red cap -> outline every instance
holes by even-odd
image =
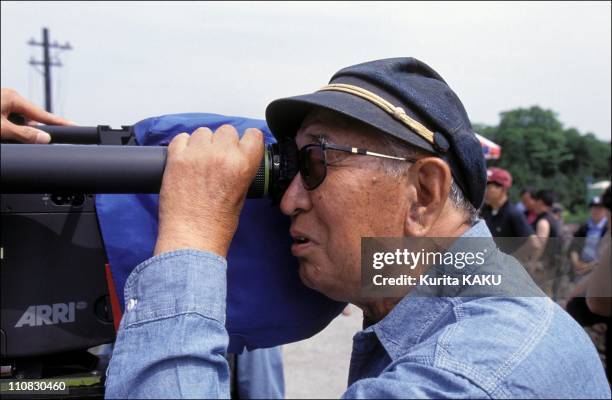
[[[487,170],[487,182],[491,182],[496,183],[507,189],[512,186],[512,177],[510,173],[506,170],[499,168],[493,167]]]

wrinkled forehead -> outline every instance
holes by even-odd
[[[372,146],[381,142],[381,132],[360,122],[333,111],[319,108],[314,108],[306,117],[296,135],[296,142],[299,147],[317,141],[319,138],[323,138],[332,143],[360,147]]]

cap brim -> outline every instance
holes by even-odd
[[[334,111],[382,131],[420,148],[435,153],[433,146],[427,141],[377,106],[362,98],[341,92],[329,91],[321,91],[315,93],[276,100],[269,104],[266,110],[266,120],[271,131],[277,139],[286,136],[295,136],[305,118],[314,107],[318,107]],[[408,110],[404,110],[412,117],[418,119]]]

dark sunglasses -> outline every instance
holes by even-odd
[[[400,161],[415,162],[416,159],[386,155],[370,151],[366,149],[333,144],[322,140],[321,142],[309,144],[304,146],[300,149],[298,154],[299,164],[299,170],[305,190],[315,190],[324,180],[326,176],[328,163],[326,155],[326,151],[330,150],[362,155],[372,156]]]

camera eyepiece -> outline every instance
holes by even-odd
[[[282,196],[293,178],[297,174],[298,168],[297,148],[294,140],[287,138],[283,138],[282,140],[274,144],[267,145],[264,151],[264,156],[255,178],[250,186],[247,194],[247,198],[253,198],[270,197],[274,204],[278,204]]]

